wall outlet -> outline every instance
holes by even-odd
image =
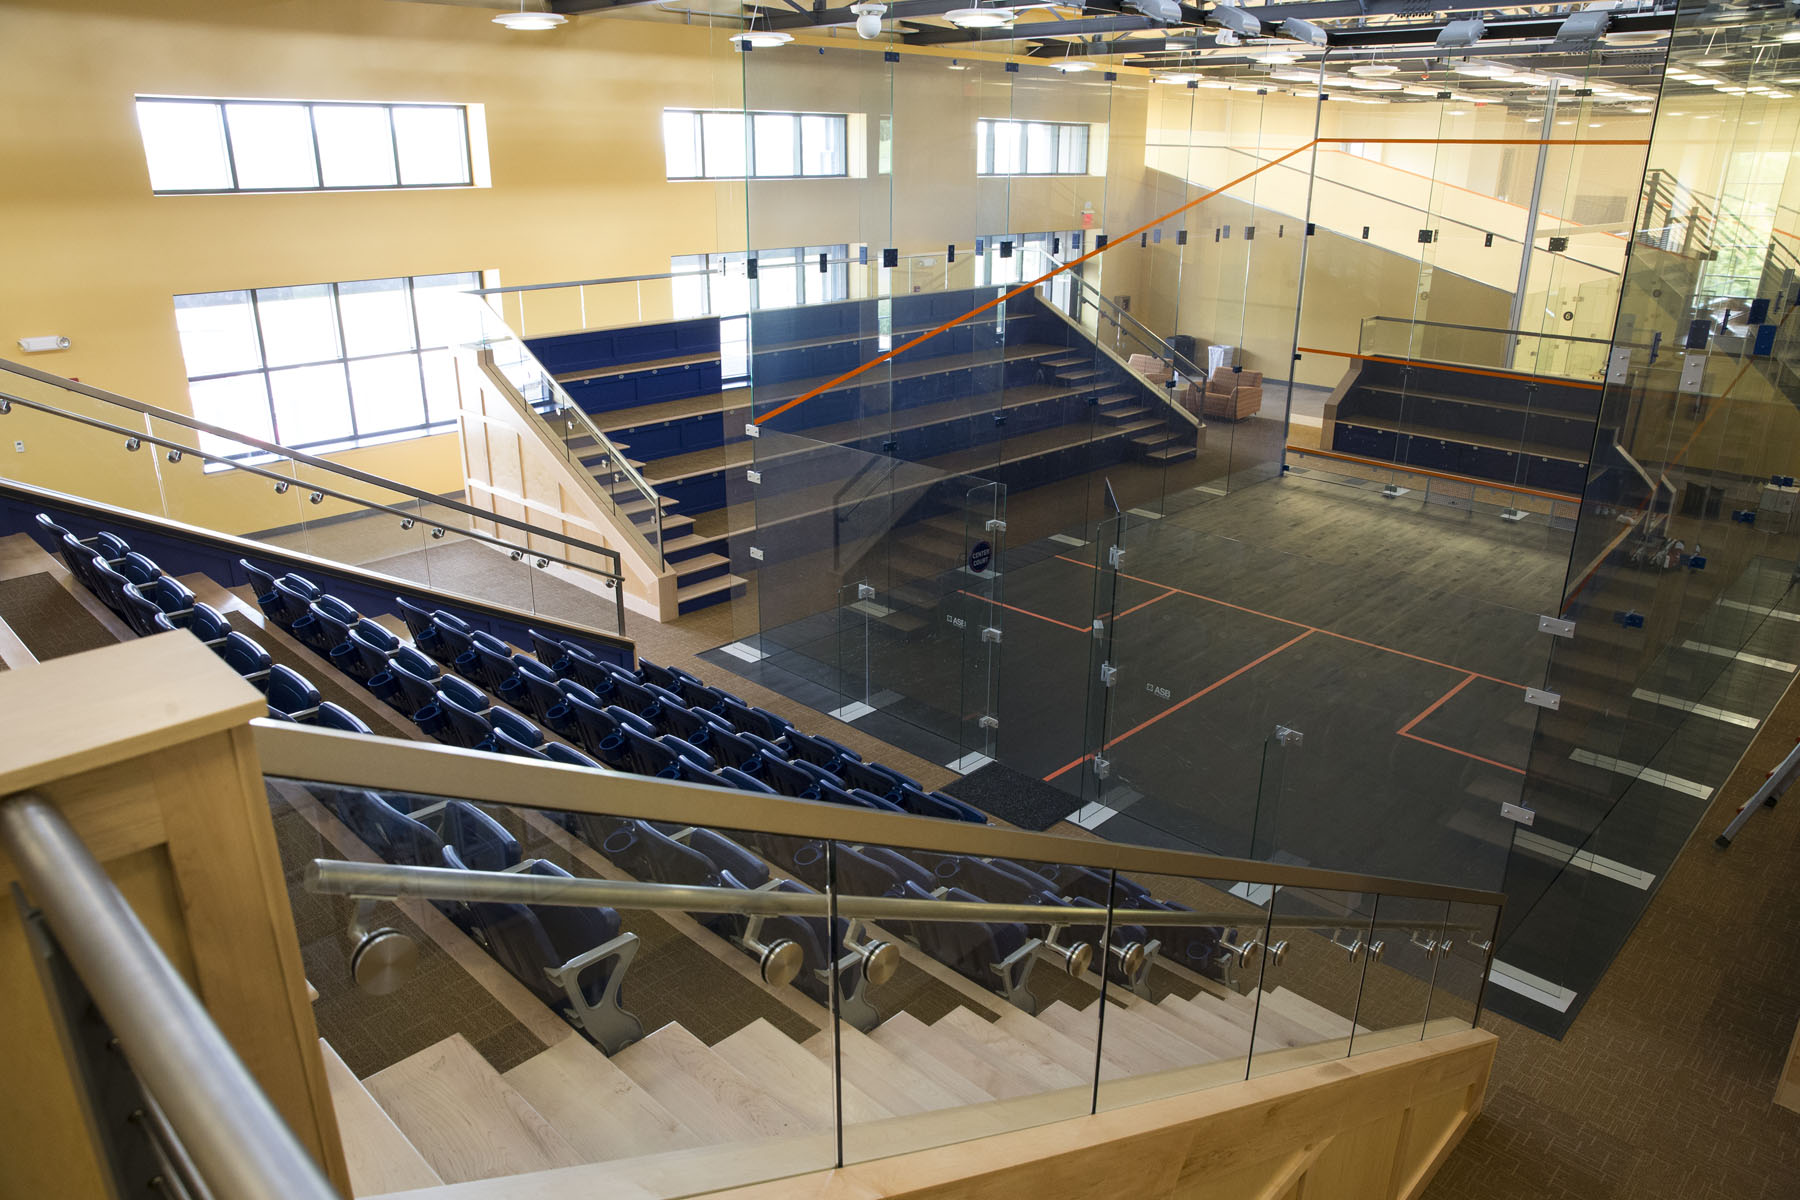
[[[15,453],[24,453],[25,449],[25,442],[22,440],[15,440],[14,445],[14,449]]]

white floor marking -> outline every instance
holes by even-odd
[[[1085,805],[1072,814],[1067,819],[1081,827],[1090,831],[1118,814],[1116,810],[1100,803],[1096,802]]]
[[[1712,787],[1623,760],[1594,753],[1584,749],[1576,749],[1570,756],[1573,761],[1631,776],[1644,782],[1674,790],[1704,800],[1709,799],[1713,792]]]
[[[1126,511],[1130,514],[1147,519],[1161,519],[1162,514],[1149,510],[1141,508],[1133,508]]]
[[[1751,729],[1759,728],[1760,721],[1747,715],[1685,700],[1673,695],[1652,692],[1640,688],[1633,691],[1633,698],[1654,703]]]
[[[1226,496],[1228,493],[1223,489],[1206,485],[1198,485],[1191,490],[1215,496]]]
[[[850,723],[875,711],[875,708],[861,701],[854,701],[846,705],[830,711],[827,715],[846,723]]]
[[[1229,892],[1260,907],[1266,907],[1278,889],[1275,885],[1240,882],[1230,887]]]
[[[1586,851],[1579,851],[1575,848],[1520,828],[1515,834],[1514,845],[1541,857],[1617,881],[1647,891],[1655,882],[1655,875]]]
[[[1800,622],[1800,613],[1771,608],[1770,606],[1753,604],[1735,600],[1722,599],[1717,603],[1722,607],[1726,607],[1741,611],[1751,612],[1789,621]]]
[[[875,618],[883,618],[892,614],[894,610],[870,600],[859,600],[848,605],[849,608]]]
[[[1495,960],[1490,969],[1489,978],[1493,983],[1560,1012],[1566,1012],[1578,993],[1537,976]]]
[[[1088,542],[1070,535],[1060,533],[1051,535],[1048,540],[1072,547],[1079,547],[1087,545]]]
[[[990,757],[979,752],[969,752],[958,759],[946,764],[947,768],[960,774],[967,774],[992,761]]]
[[[1686,649],[1732,659],[1790,674],[1799,669],[1796,664],[1714,645],[1687,640],[1682,645]]]
[[[731,643],[721,647],[722,651],[749,662],[756,662],[762,660],[766,655],[758,649],[740,641]]]

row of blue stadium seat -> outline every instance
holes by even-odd
[[[533,633],[536,657],[520,653],[450,616],[398,601],[415,643],[406,642],[297,575],[275,577],[245,562],[264,613],[372,692],[443,740],[474,748],[884,809],[950,801],[834,742],[800,733],[781,718],[681,672],[643,660],[637,673],[601,661],[578,644]],[[622,868],[641,878],[664,882],[756,888],[770,886],[768,860],[793,876],[773,882],[781,891],[823,887],[824,844],[750,835],[756,853],[714,832],[568,813],[569,827]],[[1048,908],[1103,908],[1115,885],[1107,875],[1078,867],[1037,867],[962,855],[904,854],[886,847],[839,845],[840,886],[858,894],[1044,905]],[[1036,946],[1056,928],[1066,940],[1102,941],[1104,920],[1085,924],[1066,916],[1040,924],[886,921],[883,925],[962,975],[1030,1007],[1027,981]],[[450,839],[406,815],[392,798],[366,793],[382,806],[363,805],[351,827],[383,858],[409,864],[501,870],[518,867],[517,843],[489,816],[460,801]],[[369,728],[267,654],[189,592],[187,604],[164,611],[141,632],[186,627],[268,695],[272,715],[360,732]],[[832,949],[853,935],[841,921],[835,934],[817,917],[748,918],[719,914],[702,922],[753,953],[785,939],[802,947],[805,965],[795,985],[823,1000],[828,984]],[[1115,928],[1104,961],[1109,978],[1126,985],[1140,982],[1155,954],[1212,974],[1224,956],[1217,927],[1159,927],[1159,943],[1138,927]],[[460,922],[486,921],[488,945],[504,924],[511,949],[495,955],[513,968],[528,945],[540,957],[573,944],[559,918],[521,906],[487,906],[494,911],[453,913]],[[618,1037],[618,983],[601,973],[579,984],[594,1017]],[[489,686],[597,757],[544,737],[533,721],[491,701],[474,680]],[[851,956],[839,976],[851,1015],[866,1004],[859,960]],[[1125,904],[1181,912],[1123,876],[1116,883]],[[131,553],[122,540],[103,534],[81,543],[63,530],[57,536],[121,560]],[[131,568],[148,582],[161,577],[154,564],[138,555]],[[535,989],[546,976],[533,967],[526,982]],[[608,917],[593,917],[591,928],[606,928]],[[573,1013],[571,992],[559,1010]]]

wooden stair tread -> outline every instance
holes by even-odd
[[[669,565],[679,574],[724,565],[728,566],[730,559],[726,556],[715,552],[680,560]]]
[[[1019,1011],[1004,1015],[997,1024],[999,1028],[1018,1041],[1034,1048],[1080,1078],[1091,1078],[1097,1062],[1092,1037],[1083,1042],[1039,1018]]]
[[[353,1193],[362,1196],[436,1185],[444,1182],[387,1113],[351,1071],[329,1043],[320,1038],[320,1046]]]
[[[1278,986],[1264,994],[1264,1004],[1271,1004],[1287,1018],[1312,1028],[1322,1036],[1341,1037],[1349,1035],[1352,1023],[1350,1018],[1337,1014],[1317,1003],[1285,987]],[[1367,1032],[1359,1028],[1358,1032]]]
[[[743,585],[747,582],[743,577],[728,573],[722,576],[678,587],[676,594],[678,604],[697,598],[723,591],[731,590]]]
[[[665,517],[663,550],[665,554],[681,551],[719,541],[719,537],[713,537],[691,532],[675,537],[668,536],[672,521]],[[689,527],[693,524],[692,517],[684,518]],[[679,567],[689,560],[684,560],[671,565]]]
[[[861,1091],[896,1115],[979,1102],[987,1098],[971,1086],[958,1093],[940,1084],[930,1076],[852,1026],[840,1023],[841,1063],[846,1083],[854,1083]],[[808,1039],[801,1047],[828,1065],[834,1052],[831,1030],[825,1030]]]
[[[1083,1081],[1081,1075],[1063,1067],[1041,1051],[1014,1038],[1008,1031],[965,1008],[958,1007],[950,1011],[932,1026],[964,1040],[1029,1091],[1044,1091],[1080,1085]]]
[[[809,1123],[745,1076],[682,1027],[671,1022],[613,1056],[613,1062],[688,1127],[720,1141],[791,1135],[810,1131]]]
[[[1111,1004],[1106,1011],[1102,1042],[1109,1054],[1123,1045],[1135,1049],[1134,1062],[1141,1064],[1149,1062],[1155,1065],[1137,1070],[1135,1074],[1146,1074],[1199,1064],[1213,1059],[1191,1043],[1167,1032],[1160,1027],[1133,1016],[1121,1005]],[[1102,1002],[1097,1000],[1079,1013],[1082,1019],[1091,1025],[1097,1018],[1097,1007]]]
[[[929,1076],[941,1085],[961,1095],[971,1088],[987,1100],[996,1098],[996,1093],[964,1070],[968,1053],[944,1032],[927,1025],[903,1011],[888,1018],[869,1035],[875,1042]]]
[[[706,1144],[709,1138],[687,1126],[639,1086],[584,1037],[574,1034],[502,1075],[589,1161],[599,1161]]]
[[[1138,1040],[1123,1036],[1114,1036],[1110,1029],[1103,1039],[1103,1057],[1102,1078],[1108,1080],[1133,1075],[1151,1073],[1167,1069],[1168,1063],[1160,1052],[1144,1046]],[[1075,1009],[1062,1001],[1056,1001],[1040,1012],[1039,1019],[1078,1044],[1090,1044],[1097,1034],[1096,1016]]]
[[[1141,999],[1123,1007],[1130,1016],[1162,1031],[1165,1037],[1172,1038],[1178,1047],[1191,1046],[1198,1057],[1190,1058],[1190,1062],[1208,1061],[1235,1055],[1242,1056],[1247,1052],[1249,1037],[1229,1027],[1223,1029]],[[1109,1011],[1108,1018],[1110,1024],[1112,1015]]]
[[[1236,1031],[1242,1036],[1248,1036],[1252,1033],[1255,1020],[1253,1013],[1220,1001],[1203,992],[1193,998],[1185,999],[1172,994],[1164,999],[1163,1005],[1202,1023],[1213,1023]],[[1259,1054],[1285,1048],[1292,1044],[1270,1026],[1255,1029],[1255,1052]]]
[[[715,1044],[712,1050],[752,1080],[777,1089],[785,1102],[821,1128],[830,1128],[835,1120],[832,1068],[771,1025],[766,1019],[759,1018]],[[842,1092],[845,1121],[858,1122],[882,1119],[895,1114],[862,1092],[850,1079],[842,1080]]]
[[[443,1181],[451,1183],[513,1175],[579,1164],[585,1160],[460,1034],[455,1034],[369,1077],[364,1084]]]

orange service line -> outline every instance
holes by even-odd
[[[1429,706],[1405,724],[1397,733],[1407,735],[1419,723],[1460,692],[1478,677],[1475,673],[1470,673],[1463,679]]]
[[[1104,748],[1108,749],[1230,682],[1313,634],[1315,630],[1308,628],[1293,638],[1247,663],[1159,713],[1105,742]],[[1084,755],[1043,778],[1047,783],[1081,765],[1093,756]]]
[[[1338,632],[1222,600],[1204,594],[1173,587],[1176,592],[1214,604],[1355,644],[1393,654],[1440,668],[1467,674],[1506,686],[1523,689],[1526,685],[1478,672],[1470,672],[1464,668]],[[1171,587],[1165,583],[1122,573],[1120,577],[1160,587]],[[1094,570],[1099,569],[1093,564],[1062,555],[1055,555],[1058,559]]]
[[[992,600],[988,597],[976,594],[959,588],[960,594],[990,603],[1007,610],[1031,617],[1080,633],[1090,633],[1092,628],[1075,625],[1022,608]]]
[[[1118,614],[1118,619],[1165,599],[1177,593],[1177,589],[1171,588],[1169,590],[1149,600],[1144,601]]]
[[[1449,481],[1470,483],[1481,487],[1579,505],[1581,496],[1546,491],[1496,482],[1475,477],[1438,471],[1362,456],[1289,444],[1284,447],[1288,452],[1356,463]]]
[[[1457,366],[1433,362],[1428,362],[1432,369],[1533,383],[1552,382],[1559,386],[1575,387],[1590,390],[1602,390],[1602,384],[1548,376],[1533,376],[1487,369]],[[1315,354],[1406,366],[1418,365],[1412,360],[1331,350],[1318,348],[1298,347],[1299,354]]]

